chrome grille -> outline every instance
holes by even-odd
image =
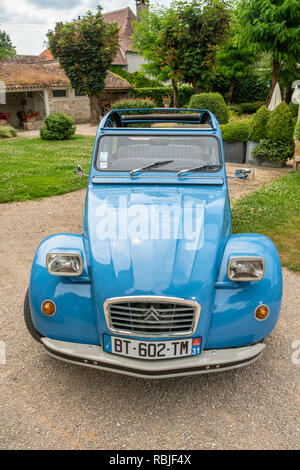
[[[104,309],[108,328],[115,333],[136,335],[139,336],[183,336],[193,334],[197,325],[200,312],[200,305],[196,302],[177,298],[149,296],[150,297],[125,297],[109,299],[104,303]]]

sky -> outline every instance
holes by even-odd
[[[136,11],[135,0],[0,0],[0,29],[7,32],[16,48],[18,54],[37,55],[41,53],[46,47],[45,43],[47,30],[54,28],[56,22],[61,21],[69,21],[83,15],[89,10],[95,11],[98,4],[102,5],[104,13],[115,10],[125,8],[128,6],[135,12]],[[160,0],[152,2],[164,5],[170,4],[171,0]]]

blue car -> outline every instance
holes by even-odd
[[[152,109],[110,111],[101,121],[96,136],[87,188],[82,234],[54,234],[45,239],[38,248],[33,262],[29,288],[25,298],[24,311],[26,325],[33,337],[40,342],[51,356],[72,363],[139,377],[158,378],[213,372],[241,367],[258,359],[265,347],[264,338],[269,335],[277,323],[282,297],[282,277],[280,261],[276,248],[268,237],[256,234],[232,235],[230,206],[221,132],[217,118],[208,110]],[[86,176],[79,165],[76,171],[81,177]],[[236,176],[247,177],[242,169]]]

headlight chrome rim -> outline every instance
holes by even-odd
[[[79,276],[82,274],[83,270],[83,261],[82,256],[80,253],[76,252],[49,252],[47,255],[46,260],[46,264],[49,274],[59,276],[68,276],[66,277],[75,276]],[[50,256],[78,257],[79,263],[80,268],[78,272],[73,272],[53,271],[50,267]]]
[[[255,282],[263,279],[265,272],[265,262],[264,258],[260,257],[254,257],[249,256],[245,257],[241,256],[237,256],[229,258],[227,266],[227,276],[230,281],[235,282]],[[262,274],[258,277],[254,279],[251,277],[246,277],[238,279],[233,278],[230,274],[231,263],[235,261],[260,261],[262,264]]]

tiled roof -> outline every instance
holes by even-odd
[[[104,20],[108,23],[117,22],[120,29],[119,32],[119,47],[115,58],[112,64],[115,65],[126,65],[127,63],[125,55],[125,52],[132,51],[132,43],[131,38],[133,31],[131,23],[137,19],[136,16],[128,6],[127,8],[110,12],[103,14]],[[45,49],[40,55],[40,57],[46,60],[53,60],[53,57],[49,49]]]
[[[70,86],[70,82],[64,72],[57,63],[24,64],[8,63],[0,64],[0,80],[4,81],[7,90],[16,90],[40,88],[45,88],[62,87]],[[109,71],[107,75],[105,89],[109,90],[116,89],[131,89],[132,85],[122,78]]]
[[[119,44],[121,48],[124,52],[132,50],[132,44],[131,37],[133,33],[133,29],[132,28],[131,23],[137,19],[136,15],[132,11],[128,6],[127,8],[110,12],[103,14],[104,20],[109,23],[116,21],[120,29],[119,34]]]

